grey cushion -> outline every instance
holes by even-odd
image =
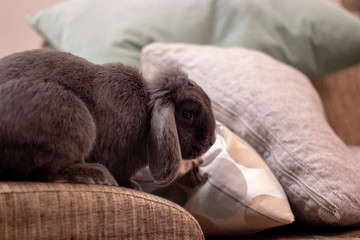
[[[295,215],[295,220],[311,224],[352,225],[360,225],[360,162],[353,153],[336,135],[327,123],[322,104],[320,99],[310,80],[301,73],[293,68],[257,51],[239,48],[226,48],[180,44],[168,44],[157,43],[146,46],[143,51],[142,58],[142,69],[146,77],[151,77],[154,72],[168,64],[176,64],[182,66],[184,70],[188,72],[190,77],[203,87],[212,100],[216,118],[229,127],[258,151],[273,171],[284,188],[290,202]]]

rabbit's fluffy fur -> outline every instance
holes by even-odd
[[[60,182],[91,183],[112,185],[131,186],[130,178],[139,168],[148,165],[156,183],[166,185],[175,179],[181,159],[196,158],[205,152],[215,141],[215,122],[209,98],[200,87],[190,80],[184,72],[177,68],[171,68],[161,71],[152,81],[146,82],[137,69],[118,63],[97,65],[68,53],[45,50],[33,50],[10,55],[0,60],[0,180],[26,180]]]

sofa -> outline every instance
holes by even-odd
[[[49,46],[59,51],[68,51],[96,63],[118,61],[139,67],[147,79],[151,79],[153,72],[165,65],[176,64],[188,72],[190,77],[206,90],[213,102],[214,112],[219,126],[218,139],[222,138],[221,149],[212,150],[203,157],[185,165],[185,170],[178,180],[168,188],[158,189],[145,174],[138,176],[139,190],[93,185],[22,182],[0,182],[0,235],[7,239],[205,239],[303,239],[360,238],[359,197],[357,173],[359,148],[347,145],[360,145],[358,103],[360,74],[359,21],[345,10],[326,0],[315,2],[305,0],[296,5],[283,0],[257,1],[184,1],[171,11],[164,11],[172,4],[162,0],[112,2],[108,5],[96,0],[87,1],[79,0],[60,4],[37,14],[29,19],[30,24],[43,36]],[[241,21],[244,14],[248,21]]]
[[[175,203],[155,195],[126,188],[91,185],[22,182],[0,182],[0,232],[3,239],[204,239],[204,235],[198,222],[189,212]],[[359,115],[356,106],[359,100],[360,65],[359,65],[319,78],[314,84],[320,95],[324,105],[329,122],[339,136],[349,144],[360,144],[360,138],[358,129],[360,126],[357,120]],[[295,223],[270,229],[250,235],[226,237],[226,239],[352,239],[360,238],[360,229],[355,227],[318,227],[300,224],[295,221]],[[222,239],[224,238],[211,236],[206,239]]]

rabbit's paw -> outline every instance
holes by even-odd
[[[107,185],[114,186],[118,186],[117,182],[106,167],[104,165],[96,163],[77,163],[70,166],[61,172],[55,182],[66,183],[77,183],[92,184]]]

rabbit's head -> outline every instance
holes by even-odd
[[[193,159],[205,153],[215,141],[215,121],[211,106],[211,101],[204,91],[194,82],[188,78],[187,74],[178,68],[173,67],[158,73],[148,84],[149,102],[149,107],[151,110],[151,127],[149,139],[149,157],[148,163],[152,176],[157,184],[164,185],[171,183],[176,178],[181,159]]]

